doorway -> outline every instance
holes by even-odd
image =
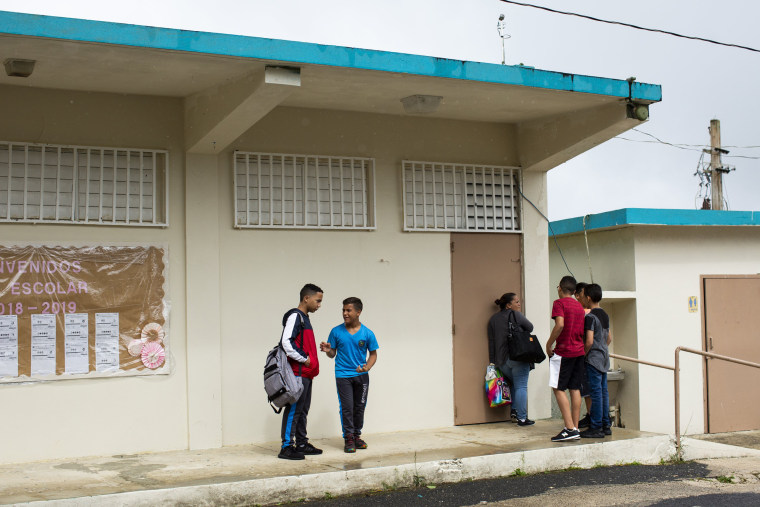
[[[499,309],[494,303],[503,293],[514,292],[522,299],[521,235],[517,234],[451,233],[452,287],[454,406],[455,425],[461,425],[503,421],[509,419],[509,407],[490,408],[484,389],[485,370],[489,362],[487,331],[488,319]]]
[[[760,276],[756,275],[741,276],[703,276],[705,332],[705,351],[753,362],[760,363],[760,331],[754,323],[754,318],[760,299]],[[760,369],[715,359],[706,359],[706,389],[707,433],[714,433],[760,429],[760,406],[757,402],[760,397]]]

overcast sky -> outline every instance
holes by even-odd
[[[721,121],[722,145],[753,148],[731,148],[723,163],[737,168],[723,179],[729,210],[760,210],[760,160],[733,156],[760,157],[757,90],[760,79],[760,53],[630,29],[503,3],[498,0],[220,0],[131,0],[127,2],[80,0],[0,0],[1,10],[264,37],[392,51],[501,64],[501,43],[495,26],[500,13],[507,15],[507,64],[523,63],[540,69],[623,79],[634,75],[639,81],[663,85],[663,101],[650,107],[650,120],[637,129],[671,143],[709,146],[708,126],[713,117]],[[619,138],[608,141],[549,172],[549,218],[554,220],[628,207],[694,209],[700,180],[693,176],[700,158],[700,148],[680,149],[655,142],[644,134],[630,130]],[[605,0],[523,0],[529,3],[760,49],[760,32],[756,29],[760,5],[744,0],[640,0],[635,3]]]

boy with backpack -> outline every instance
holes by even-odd
[[[609,315],[598,305],[602,298],[602,290],[599,284],[592,283],[585,287],[583,296],[584,304],[591,311],[586,315],[584,325],[586,358],[585,362],[586,374],[591,400],[591,408],[588,428],[580,433],[581,438],[602,438],[606,435],[611,435],[611,422],[609,416],[609,399],[607,385],[607,372],[610,366],[608,345],[612,342],[609,330]]]
[[[304,390],[296,402],[286,405],[283,414],[281,432],[282,446],[277,458],[293,460],[303,460],[305,456],[322,454],[322,450],[315,447],[308,441],[306,427],[312,392],[312,382],[319,372],[319,364],[314,333],[308,315],[320,309],[323,297],[323,290],[317,286],[309,283],[300,290],[300,304],[283,315],[283,331],[281,337],[281,344],[295,375],[301,377]]]

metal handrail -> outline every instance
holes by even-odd
[[[679,354],[681,351],[688,352],[710,358],[723,360],[756,368],[760,368],[760,364],[717,354],[680,346],[675,348],[674,386],[675,392],[675,424],[676,446],[679,459],[682,452],[680,434],[680,399],[679,395],[680,385],[680,373],[679,364],[680,366]]]
[[[625,356],[610,353],[609,356],[618,359],[665,369],[673,371],[674,375],[675,421],[675,432],[676,448],[678,457],[682,458],[682,452],[680,428],[680,357],[679,355],[681,351],[695,354],[710,358],[722,360],[753,367],[760,368],[760,364],[717,354],[693,349],[686,347],[678,346],[675,350],[675,360],[674,367],[666,365],[645,361]]]

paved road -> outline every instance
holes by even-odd
[[[393,491],[343,498],[319,500],[299,504],[311,507],[336,507],[401,505],[405,507],[418,506],[463,506],[478,505],[501,506],[592,505],[596,506],[609,505],[704,506],[724,505],[732,507],[760,506],[760,458],[737,458],[652,466],[634,465],[575,470],[435,486],[434,488],[422,487],[409,490]]]

